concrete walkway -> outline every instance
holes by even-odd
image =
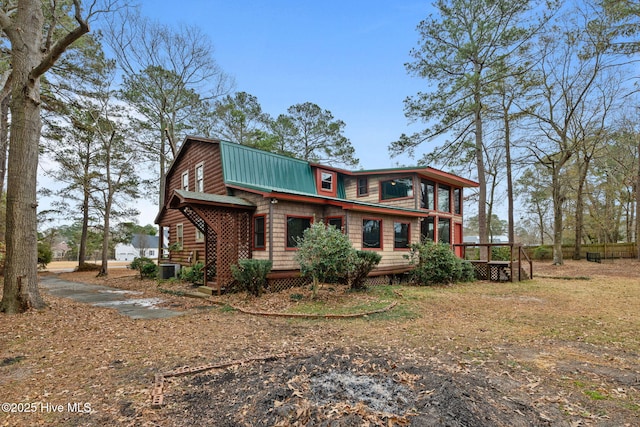
[[[141,293],[133,291],[125,291],[110,287],[62,280],[56,275],[45,275],[39,277],[39,285],[52,295],[72,299],[76,301],[91,304],[95,306],[114,308],[121,314],[128,316],[134,319],[152,319],[167,318],[181,315],[186,313],[181,311],[175,311],[157,307],[163,300],[159,298],[129,298],[125,297]]]

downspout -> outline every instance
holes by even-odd
[[[269,205],[268,223],[269,237],[269,262],[270,260],[273,264],[273,215],[274,209],[273,205],[274,205],[273,199],[271,199]]]

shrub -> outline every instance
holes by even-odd
[[[491,259],[497,261],[511,261],[511,251],[510,247],[504,246],[500,246],[498,247],[495,246],[491,247]]]
[[[351,290],[361,290],[366,288],[365,283],[369,273],[378,265],[382,257],[376,252],[359,250],[355,252],[355,256],[351,257],[352,261],[352,265],[349,274],[349,282]]]
[[[189,282],[193,284],[203,284],[204,280],[204,262],[198,262],[191,267],[182,267],[180,270],[179,277],[181,280]]]
[[[474,280],[475,276],[473,267],[469,261],[463,260],[455,255],[448,245],[427,241],[423,243],[411,245],[411,251],[408,257],[410,261],[416,267],[411,271],[413,281],[419,285],[444,284]]]
[[[52,262],[53,254],[50,245],[42,242],[38,242],[37,246],[38,254],[38,258],[37,260],[39,268],[45,269],[48,263]]]
[[[552,250],[547,246],[539,246],[534,249],[532,256],[534,260],[541,260],[550,259],[552,255]]]
[[[158,271],[158,267],[151,259],[144,257],[136,257],[132,262],[129,267],[134,270],[138,270],[140,273],[140,278],[156,278]]]
[[[267,275],[270,271],[272,267],[272,262],[267,260],[244,259],[239,261],[237,265],[232,265],[231,268],[232,274],[234,278],[240,285],[241,290],[244,290],[259,297],[266,286],[267,280]]]
[[[315,294],[319,282],[333,283],[345,280],[353,259],[355,258],[354,251],[347,236],[335,227],[327,226],[321,222],[316,222],[303,232],[303,238],[298,241],[298,250],[296,254],[296,261],[301,265],[301,275],[313,278],[313,290]]]
[[[100,264],[88,263],[85,262],[76,267],[75,271],[81,272],[90,271],[99,271],[101,270],[101,266]]]

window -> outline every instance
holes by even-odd
[[[434,205],[435,197],[435,183],[431,181],[421,180],[421,208],[426,209],[433,210],[435,209]]]
[[[462,211],[462,192],[461,188],[454,188],[453,192],[454,196],[454,202],[453,200],[454,206],[454,213],[460,215]]]
[[[195,238],[196,242],[203,242],[204,240],[204,233],[198,229],[196,227]]]
[[[183,248],[184,239],[183,234],[183,224],[177,224],[176,227],[176,243],[179,249]]]
[[[333,187],[333,174],[326,172],[321,172],[321,186],[322,190],[328,191],[332,191]]]
[[[318,189],[318,193],[331,196],[336,196],[337,192],[337,176],[336,172],[328,171],[326,170],[316,169],[316,184]]]
[[[195,191],[198,192],[204,192],[204,180],[203,182],[204,174],[204,167],[203,163],[201,163],[196,166],[195,171],[195,180],[196,178],[195,187]]]
[[[449,218],[438,218],[438,242],[450,244],[451,242],[451,222]]]
[[[444,212],[451,212],[450,197],[450,187],[448,186],[438,184],[438,210]]]
[[[362,245],[363,249],[382,249],[382,221],[377,219],[363,219],[363,230]]]
[[[333,226],[339,230],[342,230],[343,224],[343,217],[327,217],[326,221],[326,225]]]
[[[254,215],[253,240],[253,248],[259,250],[264,250],[266,246],[265,219],[265,215]]]
[[[427,240],[433,242],[435,237],[434,230],[434,217],[425,217],[421,223],[421,240],[423,241]]]
[[[298,239],[303,237],[303,231],[310,227],[312,221],[312,217],[291,217],[287,216],[287,248],[296,248]]]
[[[153,258],[157,255],[155,255],[155,250],[153,249],[149,249],[147,255],[149,258]]]
[[[410,177],[406,178],[396,179],[384,181],[380,183],[381,190],[380,195],[381,200],[386,200],[400,198],[413,197],[413,179]]]
[[[189,190],[189,175],[188,171],[184,171],[182,175],[182,184],[181,189],[187,191]]]
[[[406,223],[394,222],[394,249],[408,249],[410,242],[410,224]]]
[[[366,177],[359,177],[357,180],[357,196],[364,196],[368,195],[369,191],[368,184],[368,178]]]

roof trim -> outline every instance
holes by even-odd
[[[175,209],[187,205],[198,204],[208,206],[223,207],[243,209],[255,209],[257,205],[242,198],[233,196],[221,195],[181,190],[174,190],[169,202],[169,207]]]

